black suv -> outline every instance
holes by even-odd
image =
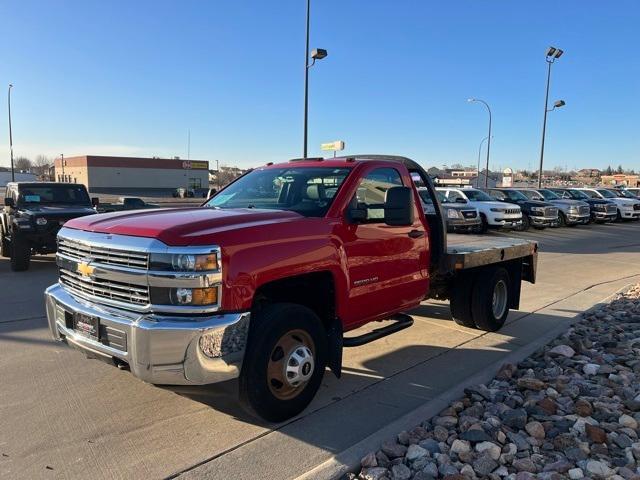
[[[522,230],[526,230],[531,226],[538,229],[544,229],[545,227],[556,226],[558,223],[558,208],[547,202],[528,199],[524,194],[516,189],[502,188],[487,189],[487,192],[496,200],[519,205],[522,211]]]
[[[4,210],[0,210],[0,253],[2,257],[10,258],[11,270],[22,271],[28,269],[32,252],[45,254],[56,252],[56,236],[60,228],[67,220],[96,213],[85,186],[80,184],[35,182],[13,182],[7,184],[4,202]]]

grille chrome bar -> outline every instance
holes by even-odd
[[[133,267],[147,269],[149,257],[147,253],[127,251],[89,245],[60,237],[58,239],[58,251],[74,259],[81,261],[87,258],[98,261],[103,264]]]
[[[135,285],[112,281],[107,281],[85,277],[75,272],[60,268],[60,283],[72,290],[82,294],[88,294],[96,297],[130,303],[136,305],[149,305],[149,288]]]

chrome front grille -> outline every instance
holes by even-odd
[[[633,208],[637,211],[638,210],[640,210],[640,204],[634,204]]]
[[[92,261],[96,261],[102,264],[148,269],[149,257],[147,253],[121,250],[86,244],[62,237],[58,237],[58,252],[72,259],[83,262]]]
[[[579,206],[579,207],[578,211],[580,215],[589,215],[590,213],[590,207],[588,206]]]
[[[518,214],[522,211],[519,209],[508,209],[504,212],[507,214]]]
[[[462,210],[462,215],[463,213],[464,218],[470,219],[478,217],[477,216],[477,211],[475,210]]]
[[[609,214],[613,214],[617,213],[617,206],[614,204],[610,204],[606,205],[606,212]]]
[[[557,217],[558,215],[558,209],[555,207],[545,207],[544,212],[544,216],[547,217]]]
[[[60,267],[59,276],[60,283],[73,292],[84,296],[88,295],[100,299],[105,299],[142,306],[150,304],[149,289],[147,286],[143,286],[109,280],[97,279],[91,278],[69,270]]]

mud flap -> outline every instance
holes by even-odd
[[[341,377],[343,343],[343,334],[342,323],[340,319],[335,318],[329,326],[327,331],[328,351],[328,366],[337,378]]]

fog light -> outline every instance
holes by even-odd
[[[177,304],[188,305],[192,303],[193,297],[193,293],[191,289],[184,288],[180,288],[175,290],[175,300]]]
[[[185,288],[179,288],[171,291],[171,295],[170,297],[173,304],[178,305],[215,305],[218,301],[218,287],[211,287],[209,288],[197,288],[193,289]]]

